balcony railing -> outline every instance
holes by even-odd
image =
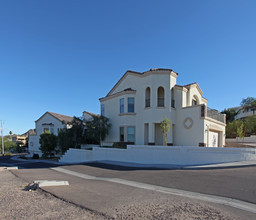
[[[206,116],[221,122],[224,123],[226,123],[226,118],[225,114],[222,114],[218,111],[214,109],[212,109],[208,107],[207,108],[207,112],[205,108],[204,109],[204,113],[206,113],[205,116]],[[201,111],[201,116],[202,114],[202,113]],[[202,110],[202,108],[200,109]]]

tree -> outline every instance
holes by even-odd
[[[240,137],[240,139],[244,138],[244,134],[245,128],[243,120],[242,122],[237,128],[237,137]]]
[[[86,142],[84,128],[85,130],[85,123],[80,119],[76,117],[73,118],[73,119],[68,125],[69,128],[64,128],[59,131],[58,138],[58,143],[61,153],[64,154],[68,149],[72,147],[76,147],[77,148],[81,146],[81,144],[85,144]]]
[[[239,133],[240,132],[242,124],[243,124],[243,121],[241,120],[234,120],[236,121],[229,122],[226,127],[226,137],[229,138],[235,138],[239,136],[238,132]]]
[[[92,116],[92,119],[90,120],[85,121],[86,127],[86,134],[85,132],[86,138],[86,142],[92,144],[100,144],[101,146],[101,142],[104,141],[109,132],[109,130],[111,127],[111,125],[108,118],[103,116]]]
[[[256,134],[256,117],[254,114],[253,116],[247,117],[245,120],[245,125],[246,129],[245,134],[246,135]]]
[[[220,113],[225,114],[226,114],[226,123],[228,123],[234,121],[235,119],[236,114],[237,114],[235,110],[233,109],[225,109]]]
[[[47,157],[50,156],[53,151],[55,151],[56,153],[57,148],[56,150],[57,144],[57,136],[51,133],[47,132],[42,134],[41,133],[39,141],[40,145],[40,148],[39,148],[42,152],[43,153],[43,157]]]
[[[16,143],[15,143],[11,141],[10,141],[8,137],[4,137],[4,148],[5,152],[11,152],[12,149],[13,151],[16,147]],[[0,137],[0,147],[2,150],[2,137]]]
[[[246,97],[248,98],[243,98],[240,104],[241,106],[245,107],[246,106],[250,106],[250,104],[256,104],[256,99],[253,97]]]
[[[163,133],[163,145],[166,146],[167,146],[167,134],[170,129],[171,120],[167,118],[166,118],[160,123],[160,127]]]

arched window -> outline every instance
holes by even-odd
[[[159,87],[157,91],[157,106],[160,107],[164,107],[164,101],[165,103],[164,96],[164,88],[163,87]]]
[[[194,94],[192,101],[192,106],[199,105],[199,101],[197,96],[195,95]]]
[[[145,97],[145,107],[150,107],[150,88],[148,87],[146,88]]]

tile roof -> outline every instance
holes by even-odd
[[[69,122],[71,122],[73,119],[73,117],[60,114],[52,112],[47,112],[59,120],[66,123]]]
[[[86,111],[83,111],[83,113],[87,113],[88,115],[95,116],[100,116],[97,114]]]
[[[36,122],[38,121],[47,114],[50,114],[51,115],[60,121],[64,123],[67,123],[72,121],[73,119],[73,117],[60,114],[52,112],[48,112],[47,110],[47,112],[40,117],[40,118],[35,121]]]

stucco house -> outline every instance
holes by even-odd
[[[42,153],[39,148],[40,147],[39,140],[41,134],[47,131],[56,135],[58,135],[59,130],[63,128],[67,128],[68,126],[68,122],[71,122],[73,119],[73,117],[60,114],[51,112],[46,112],[46,113],[42,115],[39,119],[35,121],[35,125],[36,129],[35,128],[36,133],[33,135],[29,135],[29,151],[31,156],[34,154],[39,154],[39,156],[42,156]]]
[[[42,155],[42,153],[39,148],[40,147],[39,140],[41,134],[47,131],[56,135],[58,135],[60,129],[65,128],[70,128],[69,122],[73,121],[73,117],[56,113],[52,112],[45,112],[39,119],[35,121],[35,125],[36,129],[35,130],[35,134],[31,135],[29,135],[29,151],[31,156],[34,154],[39,154],[40,158]],[[91,119],[93,115],[95,115],[96,114],[87,111],[83,111],[83,120],[87,120]]]
[[[242,119],[246,119],[246,118],[251,116],[256,115],[256,106],[246,106],[242,107],[238,107],[236,110],[237,115],[235,116],[235,120]]]
[[[100,98],[101,108],[101,114],[109,118],[112,126],[104,144],[110,145],[116,142],[121,142],[139,145],[163,145],[163,136],[160,127],[160,122],[165,118],[171,119],[171,128],[167,135],[167,141],[168,145],[185,146],[198,146],[221,147],[225,144],[225,115],[220,113],[216,110],[207,108],[207,104],[208,100],[203,97],[203,93],[198,84],[194,83],[182,86],[175,83],[179,74],[170,69],[150,69],[149,71],[143,72],[127,71],[104,98]]]

